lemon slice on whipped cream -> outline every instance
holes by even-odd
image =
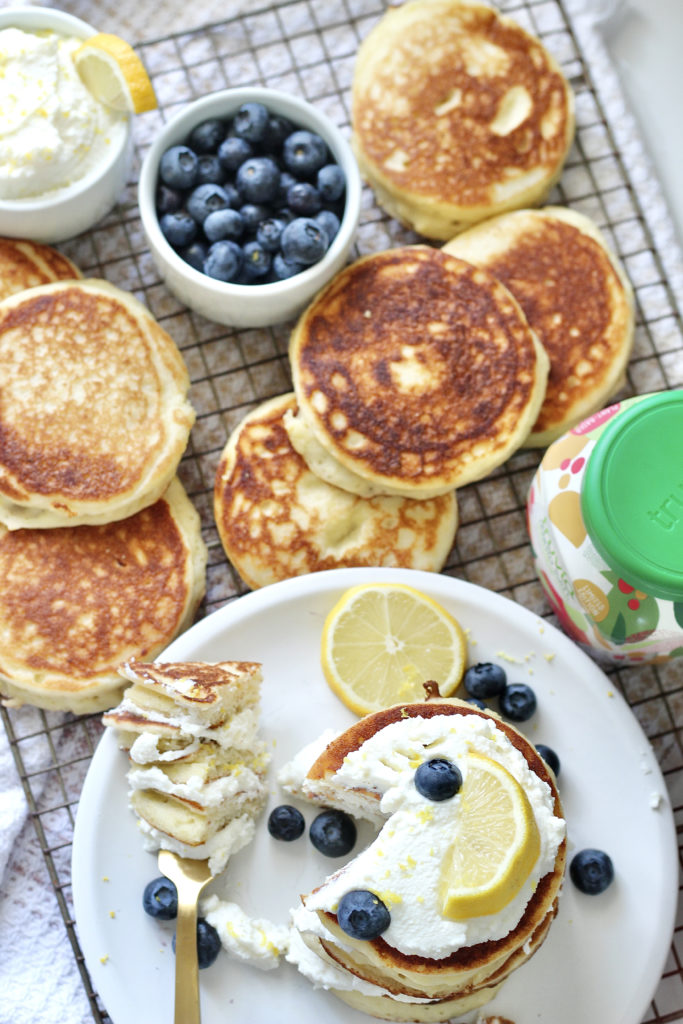
[[[142,62],[133,49],[126,41],[113,34],[99,33],[88,38],[73,54],[74,63],[82,81],[94,97],[110,108],[127,113],[139,113],[157,108],[157,101],[154,89]]]
[[[454,841],[444,859],[440,883],[440,896],[444,916],[458,920],[499,913],[518,893],[529,876],[540,853],[540,834],[529,799],[517,780],[501,764],[473,752],[467,756],[467,773],[462,787]]]

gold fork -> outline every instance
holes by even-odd
[[[174,1024],[200,1024],[201,1019],[199,993],[197,943],[198,900],[202,890],[213,878],[206,861],[180,857],[168,850],[160,850],[158,854],[158,867],[162,874],[175,883],[178,897],[178,914],[177,918],[175,966],[175,1001]]]

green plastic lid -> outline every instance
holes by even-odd
[[[632,404],[613,418],[600,435],[587,463],[582,486],[581,509],[585,525],[594,546],[608,564],[626,582],[649,595],[671,601],[683,601],[683,389],[649,396]]]

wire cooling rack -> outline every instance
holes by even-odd
[[[232,429],[259,401],[290,390],[287,344],[290,325],[241,332],[220,326],[186,310],[165,290],[146,247],[136,204],[136,181],[141,159],[161,124],[177,109],[198,96],[224,87],[257,84],[289,91],[312,101],[348,133],[350,85],[357,46],[387,5],[383,0],[290,0],[189,32],[156,38],[136,47],[154,82],[160,109],[137,117],[134,172],[121,204],[100,226],[62,247],[86,275],[102,277],[140,297],[173,337],[183,353],[191,378],[191,398],[198,416],[179,474],[200,514],[209,556],[206,598],[199,613],[204,616],[247,590],[223,554],[213,519],[212,490],[218,459]],[[545,42],[561,64],[576,93],[577,136],[561,180],[549,200],[583,211],[596,221],[623,262],[634,287],[637,321],[635,344],[622,397],[683,385],[683,340],[680,314],[637,194],[615,142],[615,132],[600,101],[583,54],[561,0],[507,0],[498,6]],[[102,730],[98,716],[80,717],[37,711],[28,724],[10,708],[0,708],[40,846],[96,1022],[109,1019],[91,985],[79,945],[71,898],[70,860],[75,813],[83,781]],[[535,575],[525,527],[524,502],[540,453],[520,452],[485,480],[458,491],[460,527],[444,572],[504,594],[542,616],[553,619]],[[652,743],[665,776],[677,821],[683,816],[683,682],[679,666],[638,666],[610,671]],[[680,913],[664,975],[642,1024],[683,1021],[683,924]],[[366,188],[354,257],[418,239],[383,214]]]

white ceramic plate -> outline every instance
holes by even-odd
[[[561,633],[530,612],[501,596],[447,576],[401,570],[347,570],[325,572],[285,581],[236,600],[200,622],[169,646],[161,660],[260,660],[263,664],[262,725],[273,750],[270,808],[284,800],[274,780],[279,766],[326,727],[343,727],[355,720],[324,683],[318,655],[324,616],[347,587],[358,583],[383,580],[408,582],[439,601],[457,617],[468,633],[470,663],[493,659],[506,665],[509,681],[527,681],[537,693],[539,709],[525,730],[533,741],[549,744],[561,757],[560,787],[568,823],[570,850],[592,845],[610,852],[615,865],[616,882],[600,897],[583,896],[566,880],[559,915],[542,950],[507,981],[490,1009],[520,1024],[640,1024],[660,977],[672,935],[677,897],[677,848],[673,819],[663,780],[650,746],[632,712],[598,667]],[[73,846],[73,891],[78,932],[92,980],[115,1024],[169,1024],[173,1019],[173,924],[154,921],[141,910],[143,885],[159,874],[154,856],[145,852],[126,798],[126,757],[107,733],[97,748],[81,794]],[[332,1024],[370,1021],[323,991],[314,989],[288,963],[266,973],[236,962],[222,952],[214,965],[200,973],[203,1024],[294,1022],[320,1019]],[[253,844],[233,858],[214,888],[253,915],[285,923],[289,906],[339,864],[318,854],[305,836],[291,844],[276,842],[268,835],[264,816]],[[309,823],[316,811],[300,803]]]

